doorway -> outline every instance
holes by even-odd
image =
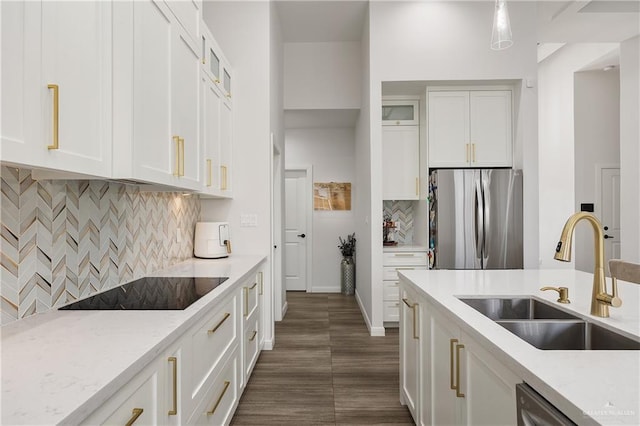
[[[596,184],[596,198],[599,202],[599,209],[598,215],[603,225],[605,252],[605,272],[608,277],[610,275],[608,264],[610,259],[620,259],[621,236],[620,213],[620,169],[618,165],[607,166],[597,165],[596,170],[597,181]]]
[[[312,226],[312,168],[308,167],[293,168],[285,170],[285,248],[284,252],[285,262],[285,287],[287,291],[302,291],[311,292],[311,282],[312,260],[311,252]]]

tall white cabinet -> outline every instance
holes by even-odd
[[[110,173],[111,163],[112,84],[112,3],[97,1],[75,2],[15,2],[1,3],[2,28],[2,161],[107,177]]]
[[[419,112],[418,101],[413,99],[399,99],[389,100],[383,100],[382,111],[382,186],[383,200],[418,200],[420,192],[420,153],[419,130]]]
[[[471,90],[469,91],[428,91],[428,159],[429,167],[512,167],[512,95],[510,90]]]

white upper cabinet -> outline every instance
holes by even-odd
[[[41,167],[104,177],[110,176],[111,161],[112,85],[112,3],[99,1],[73,2],[2,2],[2,88],[2,160],[25,166]]]
[[[510,90],[479,90],[477,91],[428,91],[428,167],[512,167],[512,103]]]
[[[178,21],[182,26],[192,41],[197,41],[199,38],[201,22],[202,1],[192,0],[164,0],[169,7]]]
[[[220,196],[220,110],[222,102],[221,96],[214,83],[210,78],[203,73],[201,78],[202,90],[202,118],[201,123],[203,147],[203,177],[202,175],[203,188],[202,192],[209,195]]]
[[[200,131],[199,127],[200,59],[196,42],[190,38],[163,1],[144,0],[131,3],[118,4],[119,22],[130,20],[132,26],[120,28],[117,60],[119,64],[116,90],[118,95],[116,126],[118,137],[114,137],[114,151],[119,161],[114,162],[114,177],[137,180],[191,190],[200,190]],[[133,98],[133,108],[127,107],[127,101]],[[129,69],[134,70],[131,77]]]
[[[400,125],[419,125],[418,104],[420,103],[416,100],[383,100],[382,105],[382,124],[385,125],[395,126]]]
[[[419,126],[383,126],[382,131],[382,157],[383,165],[382,169],[383,195],[383,200],[419,200]]]

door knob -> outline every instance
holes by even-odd
[[[303,238],[307,237],[306,236],[303,232],[302,234],[298,234],[297,236]]]
[[[612,239],[615,237],[611,236],[610,236],[606,234],[604,235],[604,239]]]

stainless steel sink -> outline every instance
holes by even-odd
[[[583,319],[545,302],[533,298],[483,297],[468,297],[458,299],[470,306],[538,349],[547,350],[640,350],[640,341],[628,337]]]
[[[640,350],[640,342],[637,341],[605,328],[586,321],[572,320],[505,320],[496,322],[511,332],[536,348],[544,350]]]
[[[580,318],[539,300],[531,298],[504,298],[493,297],[489,298],[461,298],[458,299],[495,321],[509,319],[524,319],[528,320],[537,319],[569,319],[578,320]]]

